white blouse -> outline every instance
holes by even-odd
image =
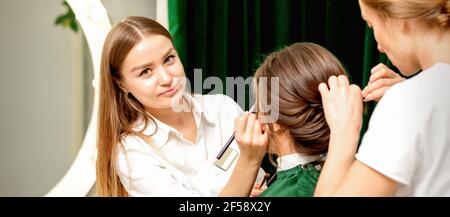
[[[182,134],[175,129],[161,122],[154,118],[157,126],[150,119],[143,133],[148,136],[157,131],[152,137],[153,144],[149,144],[137,136],[133,135],[125,137],[122,141],[124,149],[119,148],[117,159],[117,167],[119,178],[130,196],[217,196],[227,182],[235,165],[236,160],[226,172],[214,165],[217,155],[234,131],[234,118],[242,114],[242,110],[238,104],[226,95],[194,95],[184,94],[184,99],[191,104],[197,130],[196,142],[195,144],[183,138]],[[234,141],[230,147],[239,153],[238,145]],[[139,121],[136,125],[136,130],[144,128],[143,122]]]
[[[444,63],[437,63],[414,77],[393,86],[387,91],[376,107],[371,117],[368,129],[364,136],[356,158],[364,164],[398,183],[394,196],[435,197],[450,197],[450,84],[450,64]]]

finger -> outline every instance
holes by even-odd
[[[352,111],[352,121],[355,125],[356,123],[359,131],[360,130],[362,125],[363,104],[363,102],[361,99],[362,97],[360,88],[356,85],[352,85],[350,86],[351,94],[353,99],[352,100],[351,99],[353,108]]]
[[[355,94],[358,98],[362,99],[362,92],[359,86],[358,86],[354,84],[353,84],[349,86],[352,94]],[[362,100],[361,101],[362,103]]]
[[[238,141],[238,144],[241,140],[241,136],[243,131],[243,127],[242,122],[243,122],[242,117],[236,117],[235,120],[235,139],[237,143]]]
[[[329,76],[328,83],[328,84],[330,91],[335,89],[337,88],[339,84],[338,85],[338,80],[336,76],[331,76],[330,78]]]
[[[354,84],[351,84],[350,87],[351,90],[356,92],[360,94],[361,94],[361,90],[359,86]]]
[[[339,86],[349,86],[349,82],[347,77],[344,75],[340,75],[338,78]]]
[[[384,67],[388,67],[386,66],[382,63],[380,63],[371,69],[371,73],[374,73],[380,69]]]
[[[363,94],[364,97],[366,97],[374,91],[381,88],[388,87],[389,87],[397,83],[398,82],[394,79],[391,79],[381,78],[372,83],[367,85],[364,89]]]
[[[375,90],[366,96],[364,99],[365,102],[370,101],[378,101],[383,97],[385,93],[390,87],[388,86],[386,87],[380,88],[376,90]]]
[[[268,144],[268,136],[266,132],[266,131],[263,130],[263,125],[257,119],[255,127],[255,131],[253,135],[254,139],[253,141],[255,141],[258,145],[263,146],[267,146]]]
[[[256,189],[254,192],[254,195],[257,196],[261,194],[264,190],[260,189]]]
[[[261,190],[262,191],[266,190],[268,187],[269,186],[265,185],[260,188]]]
[[[246,112],[243,116],[235,118],[235,122],[236,134],[241,135],[243,135],[245,132],[246,127],[248,118],[248,114]]]
[[[253,189],[251,193],[251,197],[255,197],[260,195],[263,191],[264,190],[257,189]]]
[[[258,119],[257,121],[256,119],[255,124],[255,125],[253,129],[253,141],[257,141],[255,142],[259,141],[259,138],[262,134],[262,130],[261,125]]]
[[[369,79],[369,83],[372,83],[379,79],[384,78],[389,78],[394,79],[400,76],[392,70],[386,67],[385,67],[375,72],[371,75]]]
[[[268,149],[269,140],[268,133],[267,131],[263,131],[259,136],[258,138],[259,140],[258,139],[259,144],[260,144],[264,146]]]
[[[362,104],[363,100],[362,99],[362,95],[360,87],[354,84],[353,84],[351,85],[350,86],[351,94],[355,96],[357,100],[358,111],[359,109],[362,113]]]
[[[329,94],[329,90],[326,84],[325,83],[321,83],[318,88],[321,95],[323,107],[324,106],[325,108]]]
[[[250,114],[248,118],[247,125],[245,132],[245,136],[251,139],[253,138],[254,126],[255,126],[256,116],[255,114]]]

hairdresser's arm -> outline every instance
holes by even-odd
[[[250,114],[246,113],[241,117],[236,118],[235,122],[236,130],[235,138],[240,148],[240,156],[227,184],[219,195],[220,196],[236,196],[245,197],[249,196],[254,184],[263,158],[267,151],[268,143],[268,138],[267,133],[262,131],[262,126],[254,114]]]
[[[370,197],[377,196],[392,196],[394,193],[398,183],[393,180],[374,170],[358,160],[355,160],[351,165],[341,183],[333,190],[327,192],[325,191],[316,191],[316,196],[366,196]],[[330,171],[327,171],[328,174]]]
[[[362,92],[362,94],[364,101],[379,101],[390,87],[407,79],[402,77],[398,74],[393,71],[383,64],[381,63],[371,69],[371,75],[369,79],[368,85],[366,86]]]
[[[389,196],[393,195],[397,185],[395,181],[374,170],[358,160],[354,159],[355,153],[353,147],[340,150],[333,149],[337,146],[343,147],[346,145],[350,146],[350,144],[356,146],[358,135],[344,134],[345,133],[339,135],[333,134],[330,139],[330,151],[319,179],[314,196]]]
[[[322,83],[319,87],[325,112],[325,116],[331,132],[330,139],[328,156],[318,182],[315,193],[316,196],[334,196],[338,195],[347,196],[387,196],[393,194],[396,186],[396,182],[379,173],[357,160],[355,158],[358,140],[362,122],[362,101],[361,90],[355,85],[349,85],[348,79],[344,76],[337,77],[331,76],[328,82],[328,86]]]

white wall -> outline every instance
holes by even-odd
[[[1,102],[0,123],[0,196],[42,196],[58,181],[69,167],[75,157],[83,137],[83,116],[82,83],[83,77],[82,34],[76,34],[63,28],[54,26],[54,18],[65,11],[60,0],[42,0],[38,1],[22,0],[1,0],[0,5],[0,27],[1,31],[0,50],[0,98]]]
[[[0,107],[0,196],[42,196],[50,190],[62,177],[70,166],[76,155],[81,144],[89,115],[89,109],[92,91],[88,90],[91,84],[92,72],[87,49],[81,32],[76,34],[69,30],[53,25],[54,19],[65,11],[61,0],[0,0]],[[127,16],[138,15],[155,18],[156,0],[102,0],[113,24]]]
[[[156,0],[102,0],[103,3],[107,11],[112,25],[113,25],[128,16],[144,16],[149,18],[156,19]]]

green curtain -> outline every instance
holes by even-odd
[[[386,56],[379,53],[372,32],[361,18],[358,1],[352,0],[242,0],[237,1],[221,0],[168,0],[169,6],[169,22],[170,32],[174,38],[174,42],[185,68],[188,79],[193,80],[193,73],[195,68],[201,68],[203,79],[209,76],[217,76],[223,80],[227,77],[246,77],[251,76],[264,56],[273,51],[296,42],[312,42],[322,45],[333,53],[343,64],[350,76],[352,82],[363,88],[367,84],[371,68],[381,62],[390,65]],[[369,103],[366,110],[362,133],[367,129],[367,123],[375,103]],[[208,89],[202,92],[207,93]]]

